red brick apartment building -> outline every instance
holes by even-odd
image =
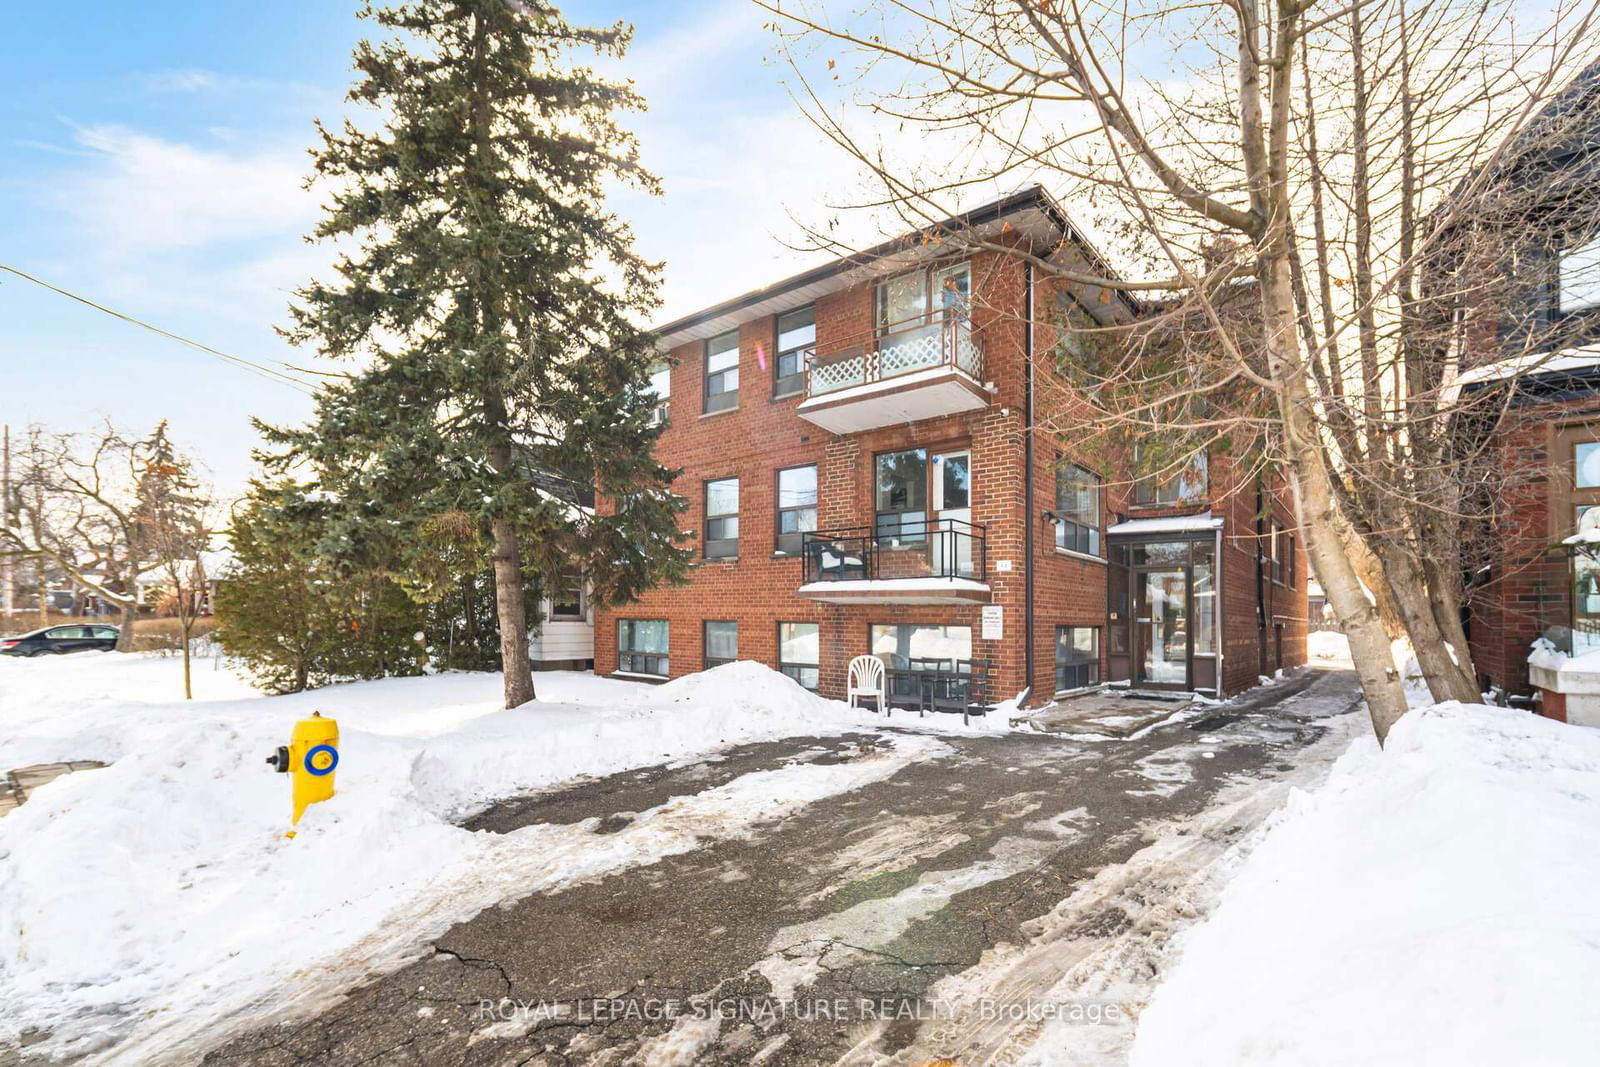
[[[1228,460],[1197,453],[1182,476],[1131,487],[1117,468],[1036,427],[1069,402],[1063,387],[1040,389],[1041,377],[1055,374],[1056,329],[1044,325],[1046,301],[1084,324],[1129,320],[1140,309],[1122,294],[1047,282],[1022,256],[992,251],[949,253],[960,241],[901,241],[830,263],[669,323],[657,331],[671,364],[656,377],[668,421],[656,448],[663,464],[683,470],[674,488],[691,503],[685,519],[702,557],[687,585],[662,588],[596,614],[596,671],[627,676],[676,677],[737,658],[762,662],[829,696],[843,697],[850,659],[870,652],[885,659],[892,701],[916,705],[966,689],[964,700],[991,704],[1026,691],[1026,705],[1107,683],[1218,694],[1254,686],[1258,675],[1305,662],[1305,567],[1284,490],[1239,483]],[[1034,187],[935,227],[1106,269],[1049,196]]]

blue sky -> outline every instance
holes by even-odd
[[[342,0],[265,0],[252,4],[166,0],[158,5],[100,1],[71,5],[6,5],[7,62],[0,76],[0,261],[234,354],[257,360],[310,361],[276,337],[289,292],[328,256],[300,239],[317,215],[317,196],[301,190],[314,117],[336,118],[349,77],[349,53],[364,26]],[[614,206],[634,222],[644,254],[668,260],[664,315],[687,311],[782,276],[808,259],[784,247],[798,235],[786,213],[852,181],[853,167],[823,146],[787,97],[758,9],[746,1],[658,4],[585,1],[564,8],[576,21],[632,20],[639,32],[625,70],[650,100],[650,112],[634,121],[646,160],[666,182],[666,198],[618,197]],[[6,275],[0,277],[0,419],[17,428],[36,421],[64,429],[87,427],[104,415],[135,431],[166,417],[224,491],[237,491],[250,471],[250,416],[293,422],[309,412],[309,397],[101,315]]]

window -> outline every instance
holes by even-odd
[[[737,623],[730,621],[706,621],[704,625],[704,668],[709,669],[713,667],[732,662],[738,658],[737,639]]]
[[[739,481],[736,477],[705,482],[705,557],[709,559],[738,557],[739,519]]]
[[[955,661],[971,659],[971,627],[909,624],[875,624],[870,627],[870,652],[884,659],[888,666],[899,670],[922,669],[954,669]]]
[[[116,639],[119,635],[119,631],[113,627],[105,626],[96,626],[91,628],[93,633],[94,637],[102,639]]]
[[[735,408],[738,402],[739,370],[739,351],[738,330],[731,330],[706,342],[705,373],[705,395],[704,412],[709,413]]]
[[[927,311],[926,273],[920,270],[899,275],[880,283],[877,290],[878,328],[880,333],[886,333],[911,325],[920,325],[924,319]]]
[[[927,453],[923,448],[880,454],[875,458],[875,537],[882,542],[922,543],[926,539]]]
[[[925,325],[932,321],[951,321],[966,318],[970,300],[970,263],[960,262],[940,267],[915,270],[886,279],[878,284],[876,295],[877,328],[880,335],[897,332]]]
[[[1055,682],[1057,692],[1086,688],[1098,684],[1100,679],[1098,637],[1098,627],[1076,626],[1056,627]]]
[[[657,425],[668,421],[671,377],[671,365],[663,363],[652,369],[650,373],[648,389],[658,399],[653,420]]]
[[[1135,485],[1135,503],[1139,505],[1185,505],[1198,502],[1204,498],[1208,489],[1207,455],[1203,452],[1196,452],[1181,469],[1159,480],[1153,475],[1143,475]],[[1135,466],[1145,459],[1142,448],[1135,446]],[[1173,461],[1167,460],[1158,464],[1163,472],[1171,467]]]
[[[1268,574],[1273,582],[1280,583],[1282,578],[1280,551],[1281,531],[1278,523],[1275,519],[1270,521],[1268,539],[1266,547],[1268,562]]]
[[[1573,482],[1575,488],[1582,489],[1600,488],[1600,441],[1577,442],[1574,446]]]
[[[1558,310],[1565,313],[1600,307],[1600,240],[1594,240],[1575,248],[1562,250],[1559,256],[1558,285]]]
[[[801,391],[807,359],[814,352],[816,332],[815,323],[815,305],[779,315],[777,322],[777,351],[774,369],[774,396],[787,396]]]
[[[1056,494],[1056,546],[1067,550],[1097,556],[1101,555],[1101,478],[1089,470],[1071,463],[1060,462],[1057,469]]]
[[[1287,532],[1286,537],[1285,562],[1286,584],[1292,586],[1296,584],[1296,544],[1295,535]]]
[[[667,677],[669,670],[668,650],[669,644],[669,623],[665,620],[643,620],[623,619],[618,621],[618,668],[620,672]]]
[[[1062,290],[1056,293],[1056,343],[1054,349],[1054,370],[1076,381],[1076,376],[1066,372],[1079,370],[1090,354],[1088,335],[1083,331],[1093,326],[1070,291]]]
[[[1191,614],[1193,634],[1193,653],[1198,656],[1215,655],[1215,633],[1217,597],[1211,547],[1194,544],[1193,549],[1193,564],[1191,574],[1192,593]]]
[[[817,467],[812,465],[779,470],[777,477],[776,551],[793,555],[802,551],[803,534],[817,530]]]
[[[580,620],[584,618],[584,578],[580,575],[567,575],[562,577],[553,585],[548,616],[551,621],[568,620]]]
[[[793,622],[779,622],[778,627],[778,649],[779,670],[807,689],[816,690],[819,684],[820,666],[820,644],[819,625],[815,623]]]

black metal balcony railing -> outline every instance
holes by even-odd
[[[962,520],[945,518],[930,519],[896,514],[894,523],[871,527],[845,527],[808,532],[802,536],[803,584],[818,582],[928,578],[957,578],[979,580],[987,573],[985,528]]]
[[[855,386],[886,381],[904,375],[941,366],[958,368],[977,380],[983,379],[983,350],[966,318],[952,317],[946,320],[897,325],[863,343],[833,353],[808,355],[805,373],[807,398],[822,396]]]

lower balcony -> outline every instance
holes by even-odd
[[[802,542],[803,581],[796,594],[815,601],[843,604],[897,603],[904,604],[988,604],[992,594],[986,582],[986,544],[983,527],[955,519],[908,520],[898,515],[894,524],[881,527],[845,527],[806,533]]]
[[[989,405],[990,392],[983,382],[982,348],[965,319],[917,325],[879,336],[867,343],[838,352],[809,357],[805,372],[806,398],[796,409],[799,416],[832,433],[846,434],[981,409]]]

